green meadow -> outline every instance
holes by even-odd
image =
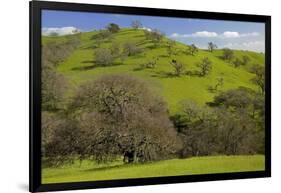
[[[109,164],[97,164],[92,161],[83,161],[81,165],[78,161],[74,164],[70,165],[65,165],[59,168],[47,168],[42,170],[42,183],[46,184],[49,183],[75,182],[82,181],[88,181],[109,180],[116,179],[139,178],[151,177],[170,176],[201,174],[222,173],[240,172],[249,171],[260,171],[264,170],[264,155],[254,155],[252,156],[218,156],[198,157],[183,159],[174,159],[142,164],[125,164],[121,161],[117,161]]]

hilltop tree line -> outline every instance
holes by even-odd
[[[131,27],[136,30],[138,29],[142,29],[144,33],[145,40],[149,41],[153,46],[149,48],[166,47],[167,52],[167,56],[171,57],[170,64],[174,71],[173,75],[178,76],[191,74],[196,75],[203,77],[209,74],[212,70],[213,62],[207,57],[202,58],[201,61],[196,64],[199,70],[192,72],[185,69],[187,65],[177,59],[176,57],[180,52],[188,55],[195,56],[199,52],[199,48],[195,44],[179,49],[175,40],[164,40],[164,33],[156,29],[150,30],[152,29],[144,28],[141,22],[137,20],[134,21],[132,21]],[[114,64],[115,60],[119,60],[124,61],[128,57],[137,55],[143,52],[144,48],[140,47],[138,42],[128,41],[122,44],[112,41],[114,37],[114,34],[120,31],[120,28],[117,24],[111,23],[106,26],[105,30],[100,30],[98,34],[95,34],[92,38],[95,42],[94,59],[95,57],[94,64],[100,66],[109,66]],[[244,54],[241,58],[235,56],[233,51],[228,48],[224,48],[220,57],[223,60],[230,63],[235,67],[244,66],[250,62],[250,58]],[[158,55],[156,58],[152,58],[145,63],[140,64],[138,69],[151,68],[155,68],[159,59]],[[208,42],[208,51],[212,52],[219,47],[213,42]],[[99,47],[102,42],[106,43],[108,42],[112,42],[111,46],[107,47]]]
[[[163,99],[150,89],[147,83],[137,78],[126,75],[106,75],[92,81],[85,82],[75,90],[72,97],[66,101],[65,94],[69,85],[67,79],[54,69],[63,61],[80,45],[80,34],[69,36],[64,43],[52,43],[44,44],[42,48],[42,145],[43,165],[56,167],[66,163],[72,163],[77,159],[81,161],[88,159],[101,163],[111,161],[122,158],[124,163],[147,162],[171,158],[183,158],[195,156],[251,154],[264,153],[264,68],[260,65],[252,66],[251,71],[254,75],[251,81],[259,88],[259,92],[243,87],[217,93],[213,100],[201,106],[192,101],[186,100],[179,102],[180,110],[178,114],[171,116]],[[112,44],[111,48],[101,48],[97,47],[94,49],[95,63],[102,66],[112,65],[114,59],[133,56],[141,51],[137,44],[129,42],[122,45]],[[118,25],[109,24],[106,30],[101,31],[92,38],[96,42],[103,42],[114,36],[120,29]],[[163,41],[163,34],[157,30],[144,30],[145,36],[154,46]],[[199,70],[198,75],[204,77],[212,70],[212,61],[206,56],[197,65]],[[185,65],[176,59],[171,59],[170,63],[176,76],[181,76],[185,71]],[[171,56],[176,55],[175,42],[167,42],[167,54]],[[143,66],[147,68],[155,68],[160,57],[153,57]],[[222,60],[233,61],[233,54],[227,49],[223,51]],[[198,49],[194,44],[187,48],[187,54],[196,56]],[[218,77],[218,82],[212,89],[217,89],[223,85],[223,79]],[[133,21],[134,29],[142,28],[141,24]],[[210,44],[210,52],[216,49],[216,45]],[[246,61],[249,63],[249,59],[242,59]]]
[[[115,42],[114,41],[110,47],[100,47],[100,46],[102,42],[106,43],[108,41],[113,39],[114,38],[114,34],[118,32],[120,29],[118,25],[113,23],[109,23],[111,24],[107,25],[106,29],[102,30],[97,34],[92,37],[92,38],[95,42],[94,51],[94,56],[95,60],[94,63],[99,66],[109,66],[114,64],[114,60],[117,59],[121,59],[122,61],[128,57],[136,55],[142,52],[144,50],[143,49],[139,47],[137,42],[132,41],[128,41],[122,44]],[[147,31],[149,30],[144,30],[144,36],[146,40],[151,41],[155,48],[156,47],[160,44],[164,36],[165,35],[161,32],[155,29],[156,30]],[[139,29],[143,26],[142,25],[139,21],[133,21],[131,26],[135,29]]]

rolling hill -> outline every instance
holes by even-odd
[[[188,46],[177,41],[174,49],[179,50],[178,54],[170,57],[167,54],[167,49],[166,44],[169,38],[165,37],[159,45],[155,46],[150,41],[145,39],[144,30],[138,30],[127,28],[122,28],[119,32],[112,34],[110,38],[101,42],[100,47],[109,48],[116,43],[122,45],[127,42],[134,42],[142,51],[135,55],[123,59],[119,58],[115,59],[113,65],[105,67],[97,66],[95,63],[94,53],[96,48],[93,46],[96,44],[93,36],[99,33],[98,31],[84,32],[80,34],[81,43],[66,60],[59,64],[56,70],[64,75],[69,81],[71,86],[70,91],[85,81],[95,79],[103,74],[124,73],[139,77],[149,83],[157,93],[163,96],[168,105],[171,114],[176,113],[179,107],[179,101],[186,99],[193,100],[202,105],[211,100],[217,93],[211,92],[208,88],[215,85],[219,78],[223,78],[224,82],[221,90],[228,90],[233,88],[237,88],[242,86],[254,89],[258,89],[250,80],[255,75],[249,72],[249,68],[254,64],[264,65],[264,54],[247,51],[234,50],[234,56],[241,59],[243,55],[250,57],[250,61],[246,66],[234,67],[232,64],[221,59],[222,50],[218,49],[211,52],[207,50],[200,49],[194,56],[186,54],[180,51],[188,48]],[[187,71],[194,71],[198,70],[197,63],[201,61],[204,57],[208,57],[212,62],[212,69],[209,74],[203,77],[194,75],[170,76],[173,72],[173,68],[170,63],[173,58],[182,63]],[[45,36],[42,41],[43,45],[49,42],[63,42],[67,40],[66,36],[50,37]],[[140,66],[155,57],[159,58],[155,68],[145,68],[141,69]]]

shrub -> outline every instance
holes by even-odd
[[[98,48],[97,50],[96,48],[94,55],[95,53],[95,63],[100,66],[107,66],[112,65],[114,59],[111,53],[111,50],[110,50],[106,48]]]
[[[203,76],[207,75],[211,70],[212,68],[212,64],[211,60],[207,57],[204,57],[201,62],[197,64],[197,67],[201,68],[200,69],[200,75]]]
[[[224,48],[223,50],[222,59],[227,61],[230,62],[234,57],[234,53],[231,49],[227,48]]]
[[[132,56],[142,51],[141,50],[141,49],[137,47],[136,43],[132,42],[126,42],[123,46],[123,50],[125,55],[130,56]]]
[[[195,44],[191,44],[186,51],[187,54],[190,55],[194,56],[196,52],[197,53],[199,51],[196,45]]]
[[[185,69],[183,64],[174,59],[170,62],[170,63],[174,69],[174,73],[176,76],[180,76],[184,71]]]

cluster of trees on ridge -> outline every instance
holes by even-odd
[[[161,47],[165,47],[167,51],[167,55],[170,59],[170,64],[174,71],[172,75],[177,76],[195,74],[199,76],[203,77],[209,74],[212,70],[213,62],[207,57],[202,58],[196,65],[199,69],[193,72],[191,72],[186,70],[186,65],[175,57],[181,53],[188,55],[195,56],[199,51],[198,47],[194,43],[184,49],[179,49],[176,45],[176,41],[172,40],[168,40],[164,39],[164,34],[160,31],[156,29],[152,30],[148,30],[143,28],[141,22],[137,21],[133,21],[131,25],[133,29],[142,29],[144,33],[145,40],[153,44],[153,48]],[[128,57],[136,55],[141,53],[145,50],[138,45],[142,43],[132,41],[128,41],[122,44],[112,41],[115,33],[120,32],[120,27],[116,24],[110,22],[104,30],[100,30],[99,33],[93,36],[92,39],[95,40],[94,61],[94,65],[101,66],[107,66],[114,65],[114,61],[117,59],[124,61]],[[231,63],[235,67],[243,66],[247,65],[250,61],[250,59],[247,55],[243,55],[241,59],[235,56],[233,50],[226,48],[222,49],[222,54],[219,58],[225,61]],[[139,65],[138,70],[146,68],[156,68],[160,56],[155,57],[150,59],[144,63]],[[213,42],[208,42],[208,51],[212,52],[219,47]],[[109,40],[113,43],[109,48],[104,47],[100,47],[102,42],[108,42]]]
[[[69,36],[67,41],[63,43],[50,43],[43,46],[42,51],[42,150],[44,165],[51,166],[58,166],[64,163],[70,163],[77,160],[91,159],[99,163],[111,161],[122,158],[124,163],[146,162],[177,157],[184,158],[194,156],[250,154],[264,153],[264,69],[259,65],[254,66],[250,71],[256,75],[251,81],[259,87],[261,91],[256,91],[243,87],[218,93],[213,100],[201,106],[190,100],[180,101],[181,110],[178,114],[171,116],[163,99],[152,91],[148,84],[137,78],[126,75],[109,75],[103,76],[94,81],[83,83],[74,94],[70,101],[65,102],[65,92],[68,86],[67,80],[54,69],[67,58],[80,43],[79,35]],[[198,66],[201,70],[200,76],[206,76],[211,69],[210,65],[211,61],[205,57]],[[182,74],[182,67],[177,60],[172,59],[171,64],[175,69],[175,74]],[[119,31],[120,27],[109,23],[106,32],[111,34]],[[224,49],[222,59],[232,61],[233,57],[229,49]],[[127,57],[134,55],[132,51],[132,45],[123,46]],[[158,60],[157,56],[149,64],[149,68],[154,68]],[[114,49],[109,52],[114,57],[119,55],[118,49]],[[100,57],[101,65],[112,64],[103,61],[108,57]],[[156,34],[149,34],[147,38],[153,38],[156,43],[159,38],[155,38]],[[195,45],[190,47],[192,55],[196,55]],[[134,22],[134,28],[138,29],[142,27],[140,23]],[[223,80],[219,78],[217,87],[223,84]],[[173,43],[166,48],[173,50]],[[98,50],[103,48],[97,48],[95,54],[98,59]],[[210,53],[217,47],[213,44]],[[100,56],[108,51],[102,50]],[[176,54],[172,51],[171,55]]]

